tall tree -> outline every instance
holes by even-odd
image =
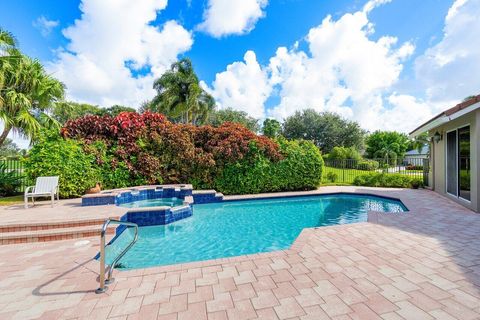
[[[69,120],[71,120],[82,117],[86,115],[98,115],[101,111],[101,107],[84,103],[80,103],[69,101],[62,101],[57,103],[56,102],[52,110],[52,116],[61,124],[63,124]]]
[[[16,40],[13,35],[5,30],[0,29],[0,120],[3,125],[3,129],[0,135],[0,146],[4,143],[8,135],[12,130],[28,138],[33,138],[39,131],[42,126],[48,127],[57,125],[57,123],[53,118],[49,116],[48,111],[57,100],[63,97],[64,87],[61,83],[46,73],[43,67],[38,60],[32,59],[24,55],[18,50]]]
[[[425,132],[415,137],[411,142],[409,149],[415,149],[420,153],[421,153],[424,147],[429,145],[430,140],[427,132]]]
[[[17,42],[14,36],[9,32],[5,30],[0,28],[0,92],[3,92],[5,90],[6,80],[6,76],[7,72],[14,72],[14,65],[15,61],[19,58],[20,54],[17,48]],[[0,108],[4,107],[4,101],[2,95],[0,95]]]
[[[137,111],[133,108],[121,105],[113,105],[113,106],[106,108],[99,108],[99,110],[97,112],[98,115],[108,115],[114,117],[121,113],[122,112],[135,112]]]
[[[12,157],[21,155],[21,149],[10,139],[8,137],[0,147],[0,159],[6,157]]]
[[[22,54],[19,54],[8,62],[4,63],[0,66],[1,80],[2,81],[0,95],[1,104],[0,109],[0,119],[3,123],[4,128],[0,136],[0,145],[2,145],[8,135],[12,130],[27,138],[34,139],[41,127],[49,127],[58,126],[58,122],[52,117],[48,113],[56,102],[63,98],[64,90],[64,85],[53,77],[46,73],[42,65],[38,60],[32,59]]]
[[[246,112],[242,111],[234,110],[230,108],[225,109],[217,110],[212,111],[209,115],[206,123],[211,125],[217,127],[226,122],[238,123],[244,126],[250,130],[254,132],[258,132],[260,128],[259,127],[258,120],[254,118],[249,116]]]
[[[337,114],[329,112],[325,112],[319,113],[312,109],[307,109],[302,111],[298,111],[293,115],[285,119],[283,126],[283,135],[289,139],[302,139],[311,140],[321,149],[323,153],[329,153],[335,146],[348,147],[353,147],[358,150],[362,150],[364,145],[364,137],[366,132],[360,127],[358,123],[343,118]]]
[[[367,147],[366,150],[367,156],[371,158],[402,158],[408,149],[410,145],[410,141],[406,134],[393,131],[376,131],[369,135],[366,140]]]
[[[63,124],[69,120],[77,119],[86,115],[97,115],[101,116],[108,115],[113,117],[117,116],[120,112],[137,112],[134,108],[127,107],[119,105],[114,105],[108,108],[103,108],[97,105],[93,105],[85,103],[81,103],[70,101],[63,101],[55,104],[52,110],[52,114],[55,119],[62,124]]]
[[[264,120],[262,128],[263,135],[264,135],[271,138],[275,138],[279,136],[282,128],[280,122],[274,119],[270,119],[268,118]]]
[[[202,124],[206,121],[210,112],[214,110],[215,104],[213,97],[203,90],[200,85],[198,78],[189,59],[185,58],[172,64],[171,68],[155,81],[153,87],[158,92],[151,102],[146,105],[146,109],[162,113],[174,121],[185,123]]]

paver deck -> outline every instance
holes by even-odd
[[[116,280],[110,287],[107,294],[97,295],[93,292],[97,287],[98,263],[91,258],[98,250],[98,239],[0,246],[0,319],[258,319],[480,319],[480,214],[474,213],[445,198],[426,190],[394,190],[347,187],[323,187],[319,192],[365,192],[400,198],[410,210],[409,214],[399,215],[371,213],[369,222],[309,229],[305,229],[289,250],[162,267],[114,272]],[[10,218],[10,211],[0,209],[0,218],[6,213]],[[31,209],[31,215],[40,210]],[[62,217],[57,211],[53,216]],[[61,210],[62,205],[52,210]]]

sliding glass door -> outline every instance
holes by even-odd
[[[466,200],[470,201],[471,197],[470,193],[471,185],[470,149],[470,127],[467,126],[447,133],[446,150],[446,189],[447,193]]]
[[[457,196],[458,194],[457,163],[457,131],[455,130],[447,133],[447,149],[446,162],[447,168],[446,172],[447,192],[452,195]]]
[[[470,158],[470,127],[469,126],[462,128],[458,129],[458,150],[459,156],[458,160],[459,172],[459,197],[467,200],[471,200],[471,191],[470,193],[471,186],[470,175],[471,177]]]

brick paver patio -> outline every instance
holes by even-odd
[[[305,229],[290,249],[276,252],[163,267],[114,272],[116,280],[110,287],[107,294],[98,295],[93,292],[97,287],[98,263],[91,260],[98,250],[98,238],[92,238],[42,243],[7,245],[0,246],[0,319],[221,319],[480,319],[480,216],[432,192],[425,190],[392,190],[346,187],[326,187],[317,192],[349,191],[376,193],[400,198],[411,211],[407,214],[370,214],[370,222],[310,229]],[[0,219],[4,212],[0,208]]]

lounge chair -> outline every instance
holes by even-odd
[[[24,202],[25,200],[25,208],[28,208],[28,198],[32,198],[33,206],[34,204],[34,197],[51,197],[51,204],[54,208],[54,199],[56,194],[58,202],[59,198],[59,187],[58,183],[59,177],[57,176],[51,176],[49,177],[37,177],[35,186],[30,186],[25,189]]]

